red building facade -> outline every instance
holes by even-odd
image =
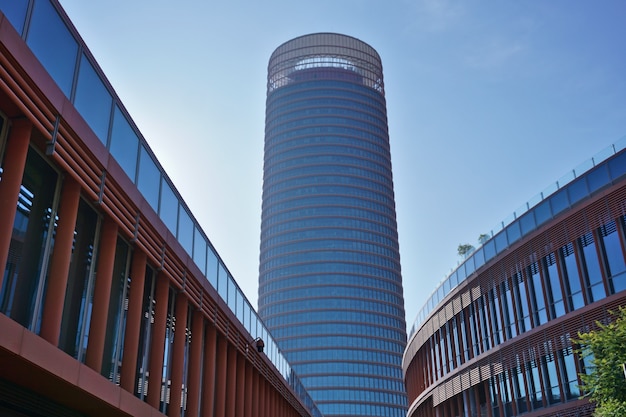
[[[440,285],[424,307],[411,331],[408,345],[403,357],[403,367],[409,399],[409,417],[428,417],[479,416],[483,417],[546,416],[577,417],[590,416],[594,410],[587,399],[581,399],[579,373],[589,372],[589,364],[579,359],[572,341],[580,331],[585,332],[595,328],[596,323],[612,320],[609,312],[626,304],[626,149],[626,137],[572,172],[531,202],[485,241]]]
[[[0,414],[12,416],[266,416],[314,416],[321,415],[284,358],[147,145],[57,0],[20,1],[0,3],[0,153],[1,160],[0,203],[0,264],[5,268],[0,280]]]

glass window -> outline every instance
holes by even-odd
[[[525,235],[532,231],[536,228],[534,216],[534,211],[531,210],[520,218],[519,223],[520,221],[521,231],[522,235],[526,236]]]
[[[112,97],[86,56],[82,54],[75,95],[74,104],[77,109],[102,143],[106,145],[107,141],[112,100]],[[135,149],[131,154],[136,160],[136,144]],[[129,176],[134,180],[134,171]]]
[[[174,236],[176,236],[177,221],[178,215],[178,200],[171,187],[164,177],[162,180],[161,192],[161,196],[159,208],[159,215],[160,217]]]
[[[59,341],[59,348],[80,361],[84,361],[87,345],[89,327],[91,316],[93,289],[95,275],[92,269],[92,263],[94,259],[94,253],[96,230],[98,223],[98,217],[96,213],[88,204],[81,200],[79,206],[75,230],[75,235],[67,284],[68,291],[66,292]]]
[[[224,266],[220,261],[218,268],[218,282],[217,289],[219,294],[224,301],[228,302],[228,290],[227,283],[228,281],[226,272]]]
[[[547,397],[549,403],[555,403],[560,402],[560,392],[554,354],[549,354],[542,358],[542,365],[543,371],[544,385],[546,389]]]
[[[589,191],[593,192],[601,188],[609,183],[610,181],[607,165],[605,164],[598,167],[591,171],[586,175],[589,187]]]
[[[138,173],[137,184],[138,188],[155,212],[158,212],[159,193],[160,185],[160,172],[156,164],[144,146],[142,144],[140,154],[139,169]]]
[[[484,249],[485,256],[486,262],[490,261],[496,254],[495,243],[495,239],[491,239],[485,243],[483,247]]]
[[[580,308],[584,306],[584,300],[578,267],[574,250],[574,244],[570,243],[560,249],[560,254],[564,267],[564,275],[563,279],[568,299],[569,309],[571,311]]]
[[[199,229],[200,228],[194,227],[194,244],[193,257],[194,261],[199,268],[202,273],[206,275],[207,273],[206,265],[207,243]]]
[[[559,362],[565,394],[567,400],[575,400],[581,395],[580,391],[574,355],[571,347],[561,350],[560,353]]]
[[[552,216],[550,207],[549,200],[545,200],[537,205],[534,210],[536,223],[538,227],[549,220]]]
[[[602,275],[598,258],[593,234],[590,232],[579,239],[579,243],[582,248],[582,261],[584,268],[587,291],[589,298],[591,302],[597,301],[607,296],[606,295]]]
[[[23,29],[25,21],[28,4],[29,0],[0,0],[0,9],[5,15],[11,23],[15,28],[19,34],[22,34]]]
[[[546,284],[546,290],[550,304],[550,308],[551,318],[557,318],[565,314],[565,309],[560,282],[556,260],[556,255],[551,252],[544,260],[544,269]]]
[[[19,193],[9,250],[9,255],[4,271],[4,277],[0,291],[0,311],[25,327],[32,330],[33,314],[33,306],[39,304],[43,299],[43,285],[41,285],[42,276],[45,272],[45,263],[44,255],[53,243],[56,220],[53,216],[56,212],[55,199],[58,175],[37,152],[31,149],[28,152],[21,188]]]
[[[609,169],[612,179],[615,180],[622,176],[626,174],[626,152],[624,152],[619,155],[615,157],[608,162]]]
[[[576,203],[589,195],[588,194],[586,179],[585,177],[581,177],[568,185],[567,189],[570,201],[572,205]]]
[[[113,126],[111,135],[110,152],[129,177],[134,184],[135,182],[138,150],[139,148],[139,139],[126,118],[116,104],[114,113]],[[158,177],[158,169],[156,174]]]
[[[602,243],[603,255],[608,275],[610,279],[612,293],[616,293],[626,289],[626,265],[620,237],[617,228],[617,224],[614,220],[599,228],[602,239]]]
[[[547,314],[544,295],[543,296],[543,291],[541,277],[538,265],[535,261],[528,269],[529,274],[531,278],[529,282],[529,291],[531,298],[531,302],[533,309],[533,314],[536,326],[547,323]]]
[[[35,2],[27,37],[27,44],[66,96],[70,97],[78,50],[78,44],[49,0],[39,0]]]
[[[508,247],[508,243],[506,233],[504,230],[497,235],[495,237],[495,245],[497,253],[501,253],[502,251]]]
[[[194,225],[191,218],[189,214],[185,208],[181,207],[179,214],[178,227],[178,240],[181,244],[188,254],[193,255],[193,247]]]
[[[550,201],[553,215],[557,215],[564,210],[569,207],[569,203],[566,189],[561,189],[550,198]]]
[[[506,228],[507,237],[508,237],[509,244],[512,244],[521,238],[521,233],[520,228],[519,221],[515,221]]]
[[[217,256],[213,251],[210,246],[208,246],[207,257],[207,270],[206,275],[208,280],[217,291],[218,285],[217,277],[218,275],[218,260]]]

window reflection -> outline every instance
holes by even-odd
[[[0,0],[0,8],[19,34],[22,34],[23,29],[26,17],[26,14],[28,6],[28,0]]]
[[[68,98],[70,98],[75,65],[77,60],[78,47],[77,43],[55,9],[48,0],[39,0],[35,2],[26,41],[28,45],[50,75]]]
[[[159,208],[159,215],[170,231],[176,237],[178,212],[178,200],[171,187],[164,177],[162,180],[161,192],[161,196]]]
[[[161,174],[156,164],[144,146],[141,146],[137,184],[138,188],[155,212],[158,212],[159,204],[159,194]]]
[[[106,145],[111,111],[112,98],[105,86],[86,56],[83,54],[80,62],[78,78],[74,100],[74,104],[77,109],[102,143]],[[134,157],[136,160],[136,143],[135,150],[127,157]],[[134,168],[132,174],[128,175],[134,180]]]
[[[114,111],[113,126],[111,134],[110,152],[112,154],[131,180],[135,182],[137,159],[139,143],[139,139],[126,118],[118,106],[116,106]],[[158,178],[158,171],[155,176]]]

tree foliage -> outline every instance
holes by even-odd
[[[459,244],[458,249],[457,247],[458,255],[461,256],[466,257],[475,250],[474,246],[466,243],[467,244]]]
[[[626,417],[626,380],[623,367],[626,362],[626,307],[620,307],[618,312],[610,312],[616,319],[608,324],[597,323],[598,329],[584,333],[578,333],[578,339],[573,341],[579,346],[578,353],[586,362],[588,373],[579,374],[583,383],[581,387],[586,396],[596,405],[595,417]]]

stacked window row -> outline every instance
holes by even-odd
[[[387,364],[395,364],[400,360],[402,353],[393,354],[382,352],[367,348],[360,349],[346,348],[340,348],[336,349],[330,348],[323,348],[312,351],[300,350],[293,350],[288,353],[289,357],[291,363],[298,363],[310,361],[325,361],[329,362],[340,361],[352,361]]]
[[[487,241],[467,258],[436,290],[420,311],[410,331],[410,335],[416,332],[420,326],[432,311],[447,295],[451,290],[486,263],[507,249],[513,244],[565,210],[572,207],[613,182],[621,179],[626,173],[626,140],[626,136],[584,163],[533,199],[528,202],[508,219],[502,222],[492,234],[493,238]]]
[[[616,293],[626,290],[626,247],[624,240],[625,219],[623,215],[615,221],[610,221],[595,231],[586,234],[525,268],[514,273],[509,278],[478,298],[434,333],[428,340],[428,366],[423,370],[426,386],[430,385],[470,359],[485,353],[501,343],[570,312]]]
[[[276,292],[266,292],[260,301],[261,305],[267,305],[289,299],[300,299],[322,297],[326,296],[337,297],[370,299],[378,301],[383,301],[391,304],[402,305],[403,301],[402,297],[396,293],[391,293],[358,286],[348,286],[336,284],[329,280],[327,283],[316,286],[290,288],[286,287]],[[359,312],[361,317],[355,317],[347,319],[349,312],[334,317],[335,320],[339,319],[348,320],[371,322],[380,322],[387,316],[380,316],[377,314],[363,313]],[[298,314],[291,314],[279,322],[274,320],[273,325],[293,323],[299,322]],[[321,318],[321,313],[317,313],[318,320],[311,315],[299,317],[302,319],[323,321],[325,320],[332,321],[333,317],[329,313],[327,318]],[[394,322],[400,323],[399,319],[393,319]],[[269,327],[269,321],[265,322]]]
[[[308,313],[291,313],[280,316],[275,316],[265,321],[268,327],[275,326],[284,326],[292,324],[299,324],[305,322],[304,319],[310,318],[310,322],[327,322],[335,320],[340,317],[345,321],[358,322],[356,321],[371,323],[374,325],[384,326],[389,328],[404,329],[403,320],[376,313],[365,313],[350,311],[340,311],[334,310],[332,311],[319,311]]]
[[[395,230],[369,217],[362,217],[358,218],[350,217],[323,217],[319,216],[317,217],[301,218],[295,221],[287,221],[265,228],[262,232],[272,235],[290,231],[304,230],[316,227],[339,227],[351,229],[359,229],[368,230],[372,232],[391,237],[397,240],[397,234]]]
[[[301,378],[304,383],[309,386],[312,392],[316,388],[340,388],[344,387],[351,388],[358,392],[358,388],[371,389],[370,395],[379,395],[386,394],[381,391],[404,392],[404,386],[400,379],[387,379],[376,377],[370,377],[359,375],[352,376],[348,375],[321,375],[319,376],[306,376]],[[381,396],[377,399],[370,399],[371,402],[385,402]]]
[[[268,114],[266,128],[272,128],[284,124],[288,126],[285,122],[318,116],[333,116],[335,115],[356,120],[361,120],[372,124],[381,125],[386,125],[386,119],[379,109],[378,115],[369,113],[374,109],[367,106],[362,106],[355,102],[348,100],[337,99],[333,101],[332,105],[327,105],[323,107],[315,107],[311,102],[300,102],[301,105],[281,106],[280,109],[274,107],[273,114],[269,115]],[[340,102],[346,103],[345,108],[339,105]]]
[[[330,126],[326,125],[320,125],[312,127],[301,127],[282,132],[276,132],[271,136],[266,135],[266,143],[265,148],[269,149],[275,144],[289,142],[294,139],[309,137],[317,137],[322,135],[337,136],[341,136],[349,138],[356,138],[360,141],[373,143],[388,148],[389,146],[387,135],[383,136],[373,134],[367,130],[341,126],[337,125]]]
[[[365,178],[391,188],[392,184],[389,170],[385,167],[366,161],[367,153],[359,150],[352,153],[352,149],[343,147],[337,148],[323,146],[316,149],[308,148],[290,152],[291,156],[297,156],[309,153],[317,156],[300,158],[290,161],[294,169],[275,173],[272,177],[267,179],[264,185],[265,192],[272,192],[281,188],[275,188],[283,183],[313,176],[320,183],[322,179],[316,177],[326,175],[334,179],[330,182],[336,182],[334,178],[344,176],[350,178]],[[327,164],[332,158],[335,164]],[[370,164],[369,169],[363,167]],[[295,184],[302,185],[302,183],[296,182]],[[281,185],[285,188],[290,185]]]
[[[297,92],[297,98],[308,98],[318,96],[332,97],[337,95],[338,91],[347,96],[359,97],[363,100],[371,100],[372,106],[385,108],[384,97],[379,92],[370,89],[358,84],[333,80],[317,80],[313,81],[306,81],[291,85],[290,88],[283,88],[272,91],[268,96],[266,108],[272,108],[280,98],[286,96],[288,97]]]
[[[308,322],[306,324],[300,325],[296,324],[272,329],[273,336],[280,341],[289,338],[315,334],[316,333],[330,335],[330,334],[341,335],[366,335],[369,337],[377,337],[383,339],[395,340],[401,342],[406,342],[406,338],[403,329],[396,330],[370,323],[365,324],[350,322],[324,322],[322,323]]]
[[[337,375],[342,374],[376,375],[384,377],[402,379],[402,372],[400,368],[396,366],[383,365],[359,362],[328,362],[323,365],[324,369],[324,373]],[[320,363],[304,363],[302,364],[294,364],[294,368],[301,377],[308,375],[312,375],[320,373]],[[404,389],[403,384],[401,389]]]
[[[341,282],[347,285],[375,288],[400,296],[402,293],[402,288],[398,285],[397,281],[391,281],[374,277],[363,276],[330,274],[322,276],[316,274],[312,275],[299,276],[270,281],[265,281],[260,285],[262,294],[294,287],[303,287],[317,285],[325,285],[329,283]]]
[[[387,135],[386,126],[379,122],[380,126],[370,123],[357,120],[338,117],[320,117],[314,118],[305,118],[298,120],[286,122],[276,127],[266,130],[267,137],[278,137],[282,132],[296,130],[304,132],[311,126],[333,126],[333,130],[337,129],[341,129],[341,126],[348,126],[349,131],[358,132],[369,132],[373,136],[384,137]],[[338,134],[340,130],[335,130]]]
[[[297,230],[299,224],[309,227],[312,223],[305,223],[323,219],[324,224],[330,219],[345,220],[346,224],[350,226],[349,219],[365,219],[375,223],[392,227],[391,232],[387,231],[384,234],[395,236],[394,232],[397,224],[394,217],[385,216],[373,211],[362,209],[338,206],[316,206],[312,207],[302,207],[297,210],[290,209],[288,211],[264,217],[262,223],[262,232],[268,230],[268,226],[285,224],[284,228],[278,229],[278,231],[288,230],[290,225],[287,221],[294,221],[299,222],[294,226]],[[371,231],[377,231],[374,226]]]
[[[386,187],[372,187],[373,183],[366,182],[366,187],[346,185],[346,186],[328,184],[312,185],[305,187],[299,187],[287,190],[271,195],[264,195],[264,206],[270,206],[284,204],[291,206],[295,200],[299,202],[304,199],[311,200],[315,204],[315,198],[323,198],[322,203],[326,202],[332,204],[334,196],[351,197],[350,200],[362,200],[361,207],[364,204],[377,204],[374,202],[378,202],[388,207],[388,209],[393,209],[393,204],[392,195]],[[371,189],[373,188],[381,188],[378,192]]]
[[[264,281],[269,281],[278,278],[283,278],[296,275],[311,275],[317,273],[323,274],[327,273],[340,274],[352,274],[359,273],[367,276],[378,277],[390,280],[397,282],[401,282],[400,276],[398,271],[387,269],[382,269],[369,265],[335,262],[320,263],[301,266],[286,267],[278,270],[269,271],[264,274]]]
[[[326,416],[345,415],[352,416],[357,415],[361,416],[384,417],[405,417],[406,411],[406,406],[397,408],[386,405],[377,405],[365,404],[355,398],[354,403],[343,403],[331,404],[320,402],[319,407],[320,411]],[[361,397],[358,392],[354,392],[354,396],[351,391],[344,393],[351,398],[354,397]],[[327,392],[330,394],[337,391],[332,390]],[[396,405],[402,403],[396,402],[390,403]],[[342,396],[341,391],[338,395]],[[336,400],[340,401],[341,399]]]
[[[337,239],[332,239],[332,235],[325,233],[328,230],[319,230],[319,237],[309,238],[305,238],[301,240],[288,239],[290,243],[280,244],[265,250],[261,258],[261,262],[271,259],[278,256],[305,251],[310,251],[326,249],[349,251],[360,251],[366,253],[379,255],[397,259],[401,256],[398,253],[398,245],[391,242],[387,243],[386,247],[379,244],[365,243],[369,241],[352,241],[347,238]],[[380,240],[388,241],[379,236],[374,235]],[[322,239],[330,235],[331,239]]]
[[[290,338],[281,340],[281,348],[286,351],[290,351],[295,349],[335,347],[348,347],[366,349],[372,349],[383,350],[391,352],[402,353],[405,346],[404,342],[399,343],[361,335],[357,337],[356,336],[318,336]]]
[[[354,149],[354,153],[358,149],[366,153],[367,158],[380,163],[382,167],[390,170],[390,156],[388,144],[383,143],[379,140],[374,142],[355,137],[330,135],[311,135],[307,136],[301,136],[270,145],[266,145],[266,153],[282,153],[287,150],[298,147],[311,146],[323,146],[325,145],[335,147],[339,149]],[[267,169],[275,162],[268,158],[265,162]]]

